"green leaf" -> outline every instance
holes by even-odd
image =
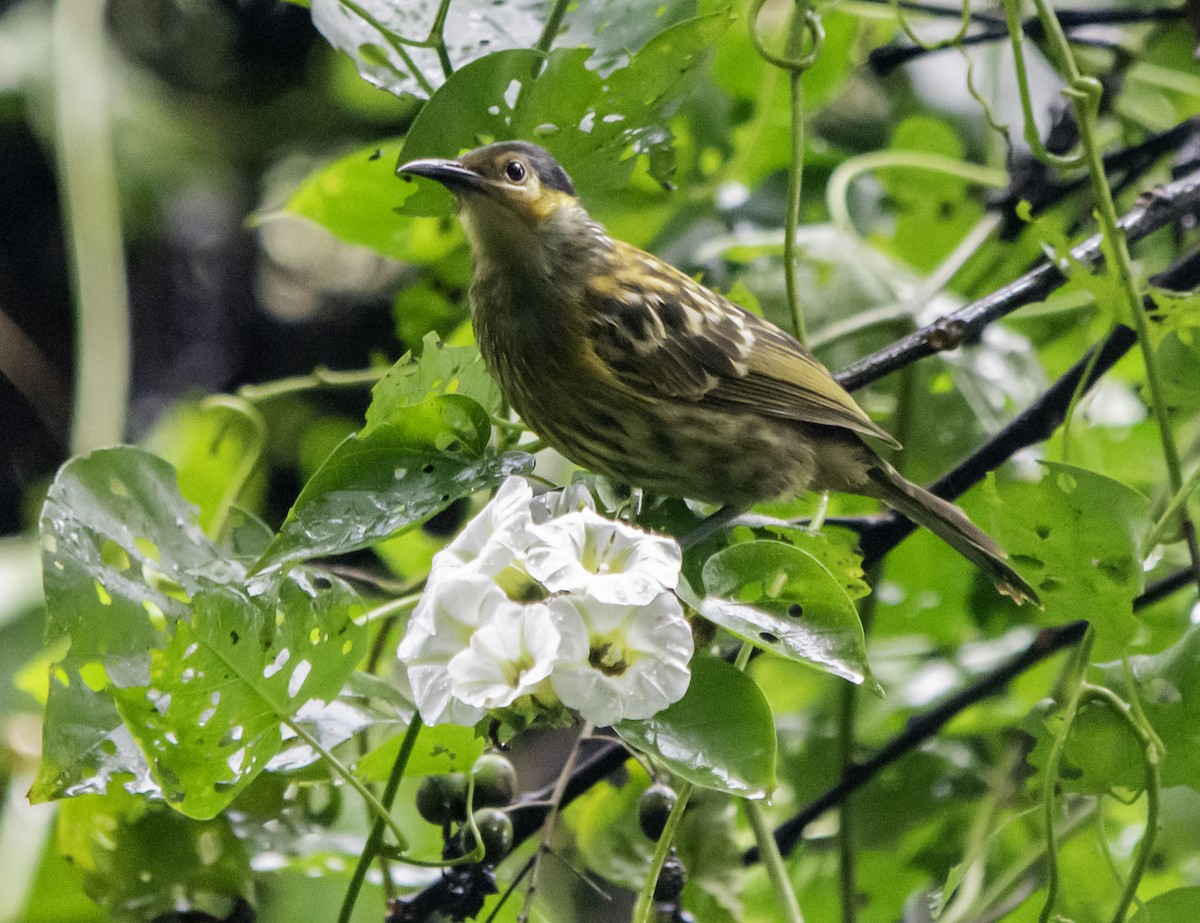
[[[468,771],[484,751],[486,742],[471,728],[454,725],[438,725],[422,728],[405,769],[405,776],[417,776]],[[403,734],[398,734],[365,755],[355,766],[355,771],[365,782],[382,782],[388,778],[403,741]]]
[[[57,845],[60,852],[82,873],[84,890],[117,919],[155,919],[195,912],[199,917],[225,919],[233,899],[252,897],[253,880],[245,847],[224,817],[203,822],[191,820],[159,804],[151,804],[125,796],[92,796],[67,801],[58,810]]]
[[[119,688],[114,692],[120,713],[145,753],[169,803],[183,813],[201,819],[215,816],[264,768],[282,745],[281,722],[290,721],[307,702],[333,700],[366,650],[366,626],[355,621],[365,610],[356,593],[341,580],[293,569],[275,593],[250,596],[228,588],[208,588],[196,594],[191,621],[179,621],[168,646],[151,651],[149,681],[142,686]]]
[[[747,641],[782,655],[879,691],[867,664],[864,633],[855,606],[843,586],[807,551],[781,542],[760,540],[732,545],[709,558],[702,569],[706,598],[693,605],[701,615]]]
[[[1200,661],[1200,627],[1193,626],[1172,646],[1158,654],[1130,658],[1138,699],[1147,718],[1166,750],[1160,757],[1162,786],[1186,785],[1200,792],[1200,725],[1195,718],[1200,712],[1200,671],[1195,667]],[[1128,702],[1130,694],[1122,665],[1116,663],[1104,666],[1104,682]],[[1145,776],[1138,770],[1135,785],[1142,785]]]
[[[107,790],[115,782],[138,794],[158,791],[142,754],[123,725],[113,700],[113,688],[143,683],[149,671],[150,650],[165,645],[171,626],[189,614],[191,597],[211,581],[240,581],[246,572],[239,562],[225,558],[197,526],[197,511],[180,496],[173,469],[164,461],[140,449],[119,446],[74,459],[63,466],[49,490],[40,521],[43,575],[47,609],[46,644],[71,642],[66,656],[52,668],[43,732],[43,761],[30,795],[34,801]]]
[[[1139,792],[1145,786],[1146,776],[1142,747],[1130,732],[1124,721],[1105,705],[1094,701],[1086,704],[1080,709],[1069,733],[1057,785],[1064,791],[1096,795],[1104,794],[1117,787]],[[1061,728],[1062,716],[1059,711],[1044,717],[1036,710],[1024,723],[1024,727],[1033,734],[1036,744],[1028,759],[1029,764],[1042,770],[1047,762],[1056,735]]]
[[[428,39],[439,5],[438,0],[407,0],[403,4],[379,0],[311,0],[313,23],[331,44],[351,56],[362,76],[370,82],[397,95],[408,94],[424,97],[446,79],[436,49],[414,45]],[[456,0],[449,8],[442,33],[451,67],[456,71],[483,53],[532,46],[540,34],[546,12],[544,4],[535,0],[514,0],[498,8],[494,0]]]
[[[670,150],[670,135],[664,123],[679,102],[689,78],[705,67],[713,45],[730,24],[729,14],[722,12],[680,22],[655,36],[622,67],[603,77],[595,68],[588,48],[557,49],[544,59],[532,50],[501,51],[479,59],[455,72],[418,115],[405,142],[400,161],[426,157],[453,157],[463,150],[499,139],[528,138],[544,145],[559,159],[579,188],[589,194],[627,184],[634,165],[625,152],[652,154],[652,176],[665,182],[674,166],[661,155]],[[450,212],[451,196],[435,184],[425,183],[403,206],[405,214],[442,215]],[[545,61],[536,79],[532,76]]]
[[[1039,483],[1010,483],[991,493],[997,539],[1039,593],[1045,606],[1043,617],[1046,624],[1060,624],[1079,618],[1089,618],[1096,631],[1096,656],[1103,660],[1123,653],[1137,629],[1131,602],[1143,590],[1143,546],[1150,528],[1148,500],[1136,491],[1103,475],[1069,465],[1046,462],[1046,474]]]
[[[603,3],[579,4],[565,17],[565,30],[556,43],[561,47],[586,46],[595,49],[588,66],[604,75],[628,62],[629,56],[642,48],[656,34],[697,14],[697,0],[670,0],[656,5],[651,16],[645,0],[607,0]]]
[[[436,265],[465,243],[457,223],[397,214],[396,210],[413,190],[395,176],[401,141],[391,141],[361,149],[345,156],[309,174],[286,202],[284,211],[313,221],[341,240],[369,248],[389,258],[422,265]]]
[[[486,368],[478,348],[474,346],[446,346],[434,334],[425,336],[419,358],[410,352],[404,355],[372,389],[372,402],[366,413],[366,424],[361,432],[364,436],[377,426],[396,419],[413,406],[422,403],[432,396],[457,395],[471,399],[483,408],[486,414],[499,413],[502,403],[499,390]],[[485,426],[490,432],[490,422]]]
[[[1200,899],[1200,887],[1193,886],[1177,888],[1158,895],[1144,903],[1129,923],[1192,923],[1196,917],[1196,909]]]
[[[1200,410],[1200,337],[1191,332],[1178,331],[1166,334],[1156,349],[1156,359],[1162,380],[1165,403],[1173,410],[1180,413],[1193,414]]]
[[[850,599],[855,600],[865,597],[871,593],[871,586],[863,579],[862,556],[858,549],[859,537],[852,529],[830,526],[817,530],[769,525],[760,530],[769,535],[773,535],[812,556],[834,577]]]
[[[775,787],[776,740],[772,712],[761,690],[751,678],[728,663],[712,657],[699,656],[692,660],[692,679],[685,697],[650,719],[620,722],[614,729],[628,744],[651,755],[671,772],[698,785],[749,798],[765,798]]]
[[[471,444],[472,413],[463,410],[468,404],[483,413],[478,404],[458,395],[437,396],[408,410],[401,418],[375,426],[367,435],[354,434],[343,441],[302,489],[271,547],[256,566],[260,567],[322,555],[346,553],[369,545],[400,530],[424,522],[461,497],[495,485],[511,474],[525,473],[533,469],[533,458],[524,452],[509,452],[481,457],[463,450]],[[469,442],[465,448],[456,434]]]

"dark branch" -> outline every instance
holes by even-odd
[[[1186,17],[1184,6],[1138,10],[1116,9],[1058,10],[1056,16],[1073,44],[1107,48],[1118,48],[1117,43],[1074,31],[1097,25],[1130,25],[1151,22],[1168,22]],[[956,46],[924,47],[918,45],[894,43],[873,50],[868,56],[868,64],[877,75],[884,76],[912,60]],[[1002,18],[986,13],[971,13],[972,21],[982,26],[982,30],[965,36],[959,45],[966,46],[1008,39],[1007,25]],[[902,5],[906,10],[954,19],[962,17],[959,9],[914,3]],[[1044,28],[1038,16],[1032,16],[1022,21],[1022,30],[1032,41],[1041,42],[1044,38]]]
[[[1191,567],[1187,567],[1157,581],[1146,587],[1145,591],[1133,601],[1133,610],[1137,611],[1161,600],[1187,586],[1194,584],[1195,574]]]
[[[934,707],[909,719],[904,730],[886,744],[868,761],[851,765],[838,783],[806,806],[776,829],[775,838],[784,855],[789,855],[801,838],[805,827],[831,808],[843,803],[847,797],[877,776],[882,770],[938,733],[948,722],[970,706],[1003,692],[1012,679],[1066,647],[1078,644],[1088,627],[1087,621],[1077,621],[1062,626],[1042,629],[1028,647]],[[757,861],[759,852],[754,847],[742,855],[745,865]]]
[[[952,313],[844,369],[835,376],[844,387],[855,390],[917,360],[955,347],[978,336],[987,325],[1027,304],[1043,299],[1066,280],[1063,273],[1055,264],[1047,262],[995,292]],[[1142,195],[1133,209],[1121,219],[1120,224],[1131,244],[1200,207],[1200,171],[1195,171],[1178,180]],[[1072,258],[1087,266],[1097,265],[1101,260],[1101,237],[1097,234],[1071,250]]]
[[[1052,169],[1026,154],[1027,169],[1013,168],[1013,180],[1008,189],[989,197],[988,208],[999,208],[1005,216],[1006,224],[1001,236],[1014,237],[1024,225],[1013,210],[1021,200],[1029,201],[1033,214],[1038,215],[1076,191],[1088,186],[1090,179],[1087,171],[1081,171],[1072,177],[1058,178]],[[1162,132],[1150,135],[1139,143],[1109,152],[1102,159],[1106,176],[1121,173],[1120,185],[1126,187],[1135,182],[1163,155],[1178,150],[1195,138],[1200,126],[1200,118],[1190,118]]]
[[[1099,357],[1094,357],[1096,349],[1091,350],[1023,412],[949,473],[929,487],[932,492],[946,499],[955,499],[1022,449],[1048,438],[1062,423],[1081,378],[1086,375],[1084,394],[1137,343],[1135,332],[1119,325],[1099,347]],[[879,560],[915,529],[912,522],[894,513],[864,521],[836,520],[859,529],[865,567]],[[1195,251],[1182,257],[1151,280],[1155,286],[1170,290],[1189,290],[1200,283],[1200,251]],[[1143,304],[1148,311],[1155,307],[1148,295]]]
[[[565,787],[561,807],[566,805],[621,768],[629,757],[629,750],[619,741],[597,738],[599,744],[594,752],[579,761]],[[514,848],[539,830],[549,810],[548,801],[553,793],[553,784],[542,789],[529,793],[509,813],[514,825]]]

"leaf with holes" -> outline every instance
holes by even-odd
[[[1164,752],[1159,755],[1163,787],[1185,785],[1200,792],[1200,733],[1197,729],[1196,716],[1200,714],[1200,671],[1195,667],[1200,661],[1200,626],[1191,626],[1175,644],[1158,654],[1130,657],[1130,663],[1136,686],[1134,693],[1130,692],[1122,663],[1113,663],[1103,667],[1103,682],[1128,702],[1135,693],[1148,721],[1163,744]],[[1139,759],[1133,763],[1136,774],[1130,773],[1135,785],[1140,785],[1144,778]],[[1128,730],[1121,728],[1121,732],[1128,738]],[[1123,784],[1128,780],[1123,779],[1113,784]]]
[[[252,597],[230,588],[206,588],[195,595],[191,621],[178,621],[168,646],[150,653],[150,673],[146,685],[117,689],[115,695],[120,714],[144,752],[169,804],[191,817],[208,818],[222,810],[274,757],[282,745],[282,722],[295,728],[295,716],[308,701],[333,701],[365,652],[366,626],[356,621],[365,611],[356,593],[342,581],[296,569],[283,580],[277,592]]]
[[[880,692],[867,663],[863,628],[852,600],[844,588],[815,557],[800,549],[781,542],[761,540],[732,545],[709,558],[702,567],[706,598],[687,601],[706,618],[748,642],[857,683],[864,683],[875,692]]]
[[[1100,660],[1122,655],[1137,628],[1131,602],[1143,590],[1143,547],[1150,529],[1149,503],[1143,495],[1121,483],[1091,471],[1069,465],[1046,462],[1046,474],[1039,483],[1009,483],[998,490],[989,482],[996,538],[1040,595],[1045,607],[1042,617],[1045,624],[1059,624],[1082,617],[1089,618],[1096,632],[1095,656]]]
[[[718,659],[701,655],[693,659],[691,683],[683,698],[650,719],[621,721],[614,729],[628,744],[656,758],[670,771],[698,785],[747,798],[765,798],[775,787],[776,740],[773,714],[760,688],[749,675]]]
[[[48,492],[40,521],[47,644],[70,644],[64,658],[52,668],[43,731],[43,761],[30,795],[36,801],[103,791],[118,783],[133,793],[157,792],[145,761],[121,721],[113,700],[113,688],[144,683],[149,671],[150,650],[165,645],[172,625],[188,615],[191,597],[205,584],[242,581],[246,568],[209,541],[196,523],[197,510],[180,496],[174,470],[165,461],[132,446],[97,451],[64,464]]]
[[[425,157],[451,157],[490,140],[528,138],[546,146],[561,162],[580,190],[589,193],[626,186],[634,166],[628,150],[651,155],[651,176],[665,183],[672,173],[671,136],[665,122],[679,105],[690,78],[704,69],[714,45],[731,22],[727,11],[681,21],[654,36],[623,66],[604,76],[594,68],[592,50],[584,48],[557,49],[545,58],[531,50],[504,51],[484,57],[457,71],[423,108],[408,134],[400,162]],[[448,193],[428,182],[404,202],[403,213],[414,215],[448,214],[452,204]],[[544,59],[544,68],[533,78]]]
[[[479,455],[479,414],[487,414],[477,403],[461,395],[441,395],[409,408],[391,421],[373,426],[366,434],[354,434],[341,443],[302,489],[271,547],[256,566],[260,568],[279,563],[360,549],[406,528],[422,523],[446,508],[454,500],[500,483],[509,475],[532,471],[534,458],[524,452],[508,452],[498,455]]]
[[[499,390],[486,368],[478,348],[474,346],[446,346],[433,333],[424,338],[420,357],[406,353],[372,389],[372,401],[366,412],[366,424],[361,432],[364,436],[377,426],[396,419],[415,405],[420,404],[433,396],[454,395],[471,399],[484,410],[484,415],[474,423],[485,444],[491,427],[486,415],[500,412],[502,402]]]
[[[450,5],[432,0],[407,0],[403,4],[384,0],[311,0],[312,23],[332,45],[350,56],[364,79],[393,93],[425,97],[442,84],[446,72],[435,48],[426,45],[441,5],[449,6],[442,31],[449,69],[457,70],[483,53],[532,46],[540,34],[546,12],[541,0],[520,0],[498,4],[493,0],[458,0]]]
[[[294,191],[284,206],[284,211],[313,221],[341,240],[368,247],[386,257],[424,266],[439,265],[457,248],[463,246],[463,236],[459,227],[434,218],[418,218],[395,214],[394,208],[399,206],[411,192],[396,176],[395,169],[403,142],[390,141],[360,149],[337,159],[311,172]]]

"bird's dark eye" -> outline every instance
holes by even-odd
[[[525,180],[527,173],[525,165],[521,162],[516,160],[512,160],[507,163],[505,167],[505,173],[508,179],[515,183],[520,183]]]

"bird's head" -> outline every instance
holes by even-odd
[[[578,201],[570,177],[549,153],[537,145],[520,141],[504,141],[473,150],[455,160],[419,159],[398,166],[397,173],[434,179],[454,194],[478,260],[500,259],[512,263],[546,262],[571,243],[574,238],[593,235],[595,226]]]

